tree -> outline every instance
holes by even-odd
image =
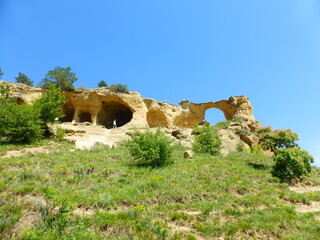
[[[129,150],[131,156],[135,159],[135,163],[138,165],[156,167],[163,166],[169,164],[173,162],[172,157],[172,148],[170,145],[170,140],[158,129],[156,133],[153,133],[149,131],[143,133],[136,131],[131,135],[132,139],[128,141],[126,145]]]
[[[7,84],[1,84],[0,87],[0,106],[3,106],[10,101],[12,102],[14,100],[10,99],[11,94],[10,91],[10,86]]]
[[[38,109],[31,105],[26,104],[18,105],[14,102],[9,102],[4,106],[0,107],[0,142],[17,143],[31,143],[41,138],[42,138],[44,131],[42,122],[40,118],[40,113]]]
[[[298,134],[293,132],[289,129],[283,130],[277,130],[273,131],[270,127],[266,127],[261,129],[257,131],[259,138],[259,144],[264,148],[262,149],[273,151],[271,152],[275,152],[280,148],[291,148],[297,146],[297,144],[295,143],[298,139]]]
[[[21,83],[31,86],[33,86],[33,81],[29,80],[31,79],[29,78],[24,74],[19,72],[19,76],[15,78],[17,83]]]
[[[206,153],[212,155],[218,155],[220,151],[220,148],[222,143],[221,139],[220,139],[212,126],[203,126],[199,134],[200,135],[196,135],[195,140],[193,144],[193,150],[198,153]]]
[[[108,87],[107,83],[103,80],[99,82],[98,85],[99,88],[104,87]]]
[[[312,156],[306,151],[304,151],[296,147],[292,148],[278,149],[274,157],[275,164],[272,171],[273,176],[280,178],[282,180],[291,180],[295,178],[301,179],[309,175],[311,171],[311,165],[314,161]]]
[[[0,79],[2,79],[2,75],[5,73],[3,73],[1,67],[0,70]]]
[[[71,68],[70,67],[64,68],[57,66],[54,70],[50,70],[45,76],[45,78],[41,81],[39,85],[42,87],[47,87],[51,84],[53,84],[57,87],[61,87],[63,91],[64,90],[69,91],[74,89],[74,87],[73,83],[79,79],[75,76],[75,73],[71,72]]]
[[[65,97],[61,95],[62,89],[52,84],[48,84],[48,89],[41,98],[35,101],[34,105],[38,108],[40,112],[40,116],[41,120],[45,123],[52,123],[54,122],[56,117],[60,118],[65,116],[62,108],[62,104],[66,102],[66,98]]]
[[[4,85],[0,85],[0,142],[19,143],[28,143],[33,142],[39,139],[43,136],[44,131],[42,122],[40,118],[40,113],[39,109],[35,108],[34,106],[25,104],[21,105],[17,105],[14,98],[11,98],[9,85],[2,84]]]

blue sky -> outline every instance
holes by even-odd
[[[197,103],[226,99],[231,96],[244,95],[248,96],[254,108],[254,116],[264,125],[270,125],[275,129],[289,128],[299,134],[302,148],[309,151],[320,166],[320,109],[319,104],[320,76],[320,2],[316,0],[196,0],[133,0],[96,0],[92,1],[76,0],[0,0],[0,66],[5,74],[1,77],[6,81],[13,81],[20,71],[37,83],[42,79],[47,72],[57,66],[66,67],[70,66],[79,79],[76,83],[77,88],[84,83],[86,88],[95,88],[100,80],[104,80],[109,84],[122,83],[127,84],[130,90],[138,91],[142,96],[177,104],[184,98]],[[218,110],[212,109],[207,111],[207,119],[213,123],[223,120],[223,114]]]

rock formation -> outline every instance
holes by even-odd
[[[131,91],[127,93],[117,91],[110,88],[99,88],[84,90],[78,90],[63,93],[68,100],[63,106],[65,117],[59,120],[65,124],[59,125],[67,131],[87,130],[80,136],[68,136],[70,141],[75,142],[81,148],[86,145],[89,149],[96,142],[100,142],[111,146],[127,138],[127,133],[134,129],[143,129],[152,128],[160,126],[166,127],[166,134],[174,140],[185,146],[190,147],[193,137],[190,130],[199,124],[205,123],[205,114],[208,109],[213,108],[220,109],[224,114],[226,120],[234,120],[227,128],[221,129],[217,132],[222,140],[222,147],[221,152],[225,154],[229,152],[236,151],[237,145],[244,143],[246,148],[258,143],[258,140],[254,133],[260,126],[259,122],[255,120],[252,111],[252,106],[247,97],[243,96],[233,96],[226,100],[221,100],[216,102],[198,103],[193,103],[188,100],[183,100],[177,105],[170,104],[166,102],[159,102],[153,99],[142,97],[139,93]],[[11,89],[12,97],[17,97],[17,104],[31,103],[36,99],[41,97],[45,90],[41,88],[31,87],[23,84],[11,83],[0,81],[0,84],[9,84]],[[116,119],[118,128],[107,132],[105,128],[112,128],[112,123]]]
[[[65,92],[64,94],[68,101],[63,107],[66,116],[60,121],[67,122],[74,122],[78,123],[85,122],[90,122],[94,125],[103,125],[110,129],[112,123],[116,118],[118,127],[124,126],[128,128],[137,128],[156,127],[160,125],[169,128],[174,127],[193,128],[205,119],[205,111],[211,108],[216,108],[222,110],[227,121],[240,117],[249,120],[254,121],[251,104],[246,96],[235,96],[228,99],[215,102],[199,103],[193,103],[188,100],[181,101],[179,105],[175,105],[164,102],[157,102],[156,100],[148,98],[143,98],[139,93],[131,91],[127,93],[119,92],[109,88],[103,88],[99,88],[84,90],[76,90],[72,92]],[[22,84],[8,83],[0,80],[0,84],[10,84],[13,97],[17,97],[17,104],[30,103],[41,96],[44,90],[40,88],[32,87]]]

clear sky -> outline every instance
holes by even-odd
[[[319,104],[320,76],[320,1],[316,0],[142,0],[45,0],[0,0],[0,66],[4,72],[3,81],[13,81],[20,71],[37,83],[42,79],[47,72],[57,66],[70,67],[79,79],[76,83],[77,88],[84,83],[86,88],[95,88],[100,80],[104,80],[109,84],[123,83],[128,85],[130,90],[138,91],[142,96],[177,104],[184,98],[197,103],[226,99],[231,96],[244,95],[248,96],[254,108],[254,116],[264,125],[270,125],[275,129],[289,128],[298,133],[300,138],[299,144],[316,158],[317,165],[320,165],[320,108]],[[223,113],[216,109],[207,110],[207,119],[213,123],[223,120]]]

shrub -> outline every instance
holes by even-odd
[[[56,132],[55,134],[55,138],[60,141],[62,141],[64,138],[66,134],[65,130],[62,128],[58,127]]]
[[[257,144],[254,144],[250,146],[250,152],[256,154],[261,154],[262,153],[262,149],[261,145]]]
[[[122,84],[121,83],[117,84],[114,84],[110,86],[111,89],[121,92],[127,93],[129,92],[128,87],[126,84]]]
[[[193,145],[193,150],[198,153],[207,153],[213,155],[218,155],[222,143],[220,138],[219,138],[214,130],[211,126],[205,126],[201,128],[201,130],[198,135],[197,134]]]
[[[237,142],[236,148],[237,152],[244,152],[244,146],[245,146],[243,142],[239,142],[238,144]]]
[[[282,149],[278,149],[274,158],[275,164],[272,171],[273,176],[280,178],[282,180],[286,180],[286,179],[290,180],[296,178],[302,178],[307,176],[311,171],[311,165],[314,161],[312,156],[310,156],[308,152],[295,147],[296,148]]]
[[[155,134],[149,131],[145,133],[136,132],[131,135],[132,139],[126,143],[129,150],[131,156],[133,156],[136,160],[138,165],[142,165],[156,167],[166,165],[172,162],[172,147],[170,146],[170,142],[168,138],[163,135],[159,128]]]
[[[264,128],[257,131],[257,132],[259,136],[259,143],[263,148],[265,150],[270,150],[273,152],[280,148],[291,148],[296,146],[298,145],[294,142],[298,140],[298,134],[293,132],[289,129],[283,130],[278,130],[272,131],[270,127],[266,128]]]
[[[14,103],[9,103],[0,107],[0,141],[12,143],[30,143],[35,141],[39,139],[43,136],[44,130],[42,127],[43,123],[40,119],[40,112],[35,108],[31,105],[18,105]]]
[[[49,84],[47,90],[41,98],[35,101],[34,105],[38,108],[41,114],[41,119],[46,123],[54,123],[57,116],[59,118],[65,117],[61,105],[66,102],[66,98],[65,97],[61,95],[62,89],[52,84]]]

